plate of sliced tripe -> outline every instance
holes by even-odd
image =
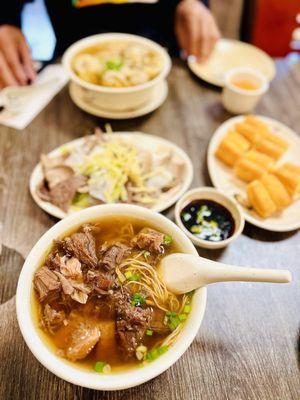
[[[33,171],[30,180],[30,191],[34,200],[40,208],[52,215],[61,219],[72,213],[91,206],[101,204],[122,203],[139,205],[160,212],[173,205],[190,186],[193,176],[193,168],[191,160],[185,152],[176,145],[165,139],[140,132],[114,132],[104,133],[96,128],[95,134],[82,137],[67,143],[55,149],[48,154],[41,154],[40,161]]]
[[[241,206],[246,220],[250,223],[267,230],[281,232],[296,230],[300,228],[300,138],[295,131],[278,121],[268,117],[257,115],[241,115],[225,121],[214,133],[209,144],[207,159],[210,177],[214,186],[232,196]]]

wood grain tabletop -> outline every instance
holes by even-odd
[[[0,260],[0,399],[26,400],[31,399],[60,399],[147,400],[153,399],[166,400],[212,400],[216,399],[239,400],[300,400],[299,348],[300,306],[300,232],[275,234],[247,225],[242,236],[224,251],[199,251],[200,255],[232,264],[266,268],[289,268],[293,274],[293,283],[286,285],[243,283],[228,283],[208,287],[208,302],[204,319],[196,339],[178,362],[159,377],[141,386],[123,391],[111,392],[99,392],[78,387],[63,381],[44,368],[33,356],[25,345],[18,328],[15,311],[15,293],[19,272],[26,256],[39,237],[57,221],[38,208],[30,197],[28,186],[30,174],[38,160],[40,153],[45,153],[66,142],[91,132],[96,125],[103,126],[105,121],[90,116],[77,108],[72,102],[66,87],[24,131],[0,127],[0,238],[2,245]],[[220,124],[230,117],[220,106],[220,91],[206,85],[191,75],[183,63],[175,60],[169,79],[169,96],[161,108],[148,116],[128,121],[111,122],[114,130],[141,131],[166,138],[176,143],[189,154],[193,161],[195,172],[193,187],[210,184],[206,164],[206,152],[211,135]],[[279,120],[296,131],[300,131],[300,63],[280,59],[277,63],[277,75],[268,93],[257,108],[257,112]],[[173,219],[173,209],[165,214]]]

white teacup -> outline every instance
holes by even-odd
[[[269,81],[257,70],[250,68],[236,68],[230,70],[225,76],[223,92],[222,93],[222,102],[225,109],[231,113],[238,114],[249,113],[253,110],[264,93],[269,89]]]

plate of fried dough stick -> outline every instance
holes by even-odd
[[[246,220],[257,226],[268,230],[281,232],[294,230],[300,228],[300,137],[292,130],[285,125],[273,119],[258,115],[242,115],[230,119],[223,123],[215,132],[210,142],[207,157],[209,173],[214,186],[235,198],[242,208]]]

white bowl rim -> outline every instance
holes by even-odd
[[[219,248],[227,246],[228,244],[237,239],[237,238],[242,232],[244,228],[245,223],[245,219],[240,206],[229,196],[224,192],[218,189],[212,187],[205,186],[196,188],[190,190],[185,193],[176,204],[175,209],[175,219],[177,224],[193,243],[201,247],[210,248]],[[238,219],[233,217],[235,221],[236,227],[234,234],[226,239],[220,242],[211,242],[198,238],[186,229],[180,218],[180,213],[186,204],[185,204],[189,197],[195,194],[200,194],[201,196],[207,194],[212,194],[217,195],[220,200],[220,204],[224,206],[227,210],[227,207],[222,200],[224,198],[231,204],[233,208],[237,211]]]
[[[67,48],[62,57],[62,64],[72,80],[76,82],[79,85],[90,90],[103,93],[110,93],[123,94],[141,91],[149,88],[155,85],[162,80],[169,74],[172,64],[171,59],[166,50],[159,44],[147,38],[140,36],[131,34],[114,32],[112,33],[102,33],[86,37],[77,41]],[[143,43],[157,51],[161,55],[164,60],[164,65],[159,75],[149,81],[142,84],[128,87],[117,88],[98,85],[90,83],[78,77],[71,66],[72,59],[79,51],[100,42],[110,41],[108,40],[118,39]]]
[[[80,386],[98,390],[119,390],[139,385],[150,380],[163,372],[176,362],[187,349],[195,337],[201,324],[206,304],[206,288],[197,289],[193,297],[193,307],[185,326],[179,338],[170,349],[157,360],[144,367],[124,372],[105,375],[82,370],[66,363],[52,352],[43,341],[34,325],[31,309],[31,297],[32,277],[42,257],[49,247],[52,240],[70,231],[71,227],[76,227],[86,222],[111,215],[130,215],[140,219],[149,220],[155,225],[163,226],[162,230],[169,231],[180,242],[187,253],[198,255],[192,243],[174,223],[159,213],[138,206],[114,204],[110,205],[100,205],[88,208],[71,215],[60,221],[47,231],[38,241],[32,249],[26,259],[20,274],[17,288],[16,301],[17,318],[22,335],[29,349],[42,365],[59,377],[67,381]]]
[[[266,77],[258,70],[254,68],[248,67],[237,67],[231,69],[225,74],[224,81],[224,87],[228,87],[229,88],[233,91],[237,93],[249,96],[257,96],[266,93],[269,88],[269,83]],[[243,74],[243,73],[251,75],[260,80],[261,84],[261,85],[258,89],[252,90],[243,89],[238,87],[233,84],[231,80],[234,75],[237,74]]]

